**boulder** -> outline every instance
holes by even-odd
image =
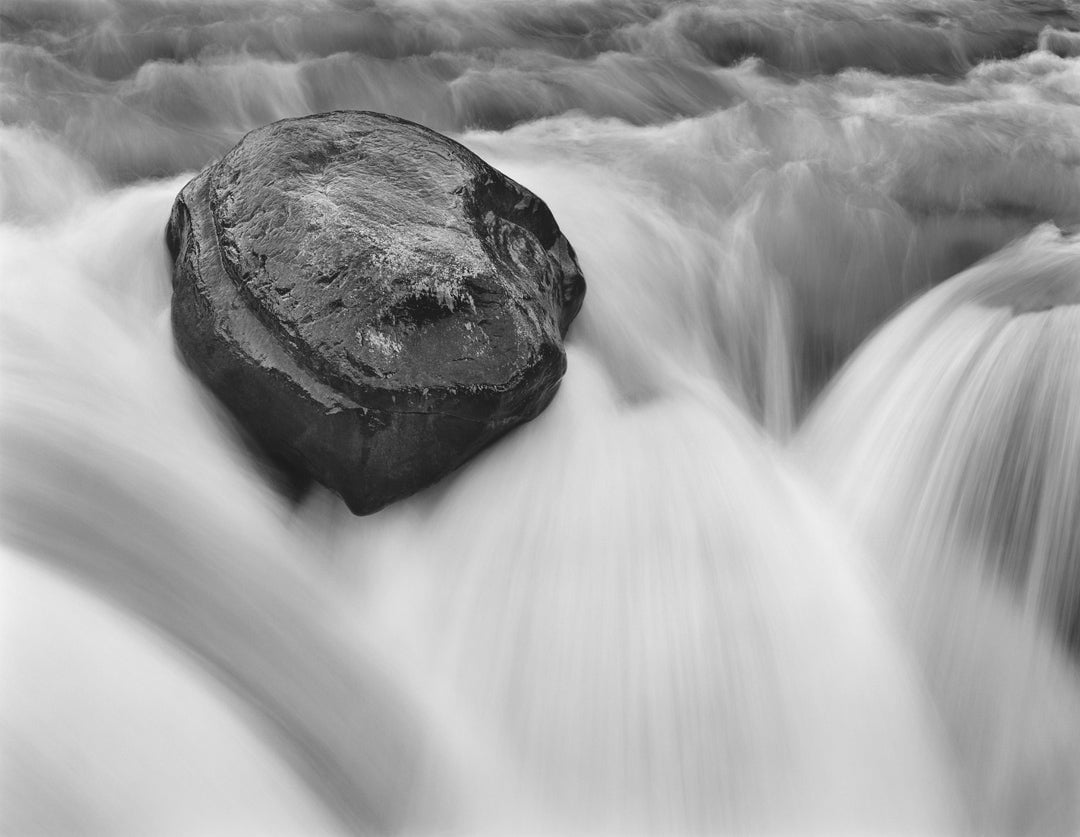
[[[266,453],[296,479],[314,479],[338,493],[356,514],[370,513],[441,478],[509,429],[538,415],[553,397],[567,365],[562,339],[582,303],[585,286],[574,252],[543,202],[459,144],[420,125],[370,112],[336,112],[277,122],[248,134],[237,146],[187,184],[176,199],[165,235],[174,263],[172,317],[176,341],[186,362]]]

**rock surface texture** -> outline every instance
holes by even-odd
[[[174,261],[172,314],[176,340],[188,364],[268,454],[294,476],[313,478],[339,493],[355,513],[368,513],[436,481],[509,429],[536,416],[552,399],[567,364],[561,340],[583,301],[585,285],[573,251],[542,201],[452,140],[413,123],[369,112],[338,112],[276,122],[249,134],[219,162],[206,168],[179,193],[168,224],[167,242]]]

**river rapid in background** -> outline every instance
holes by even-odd
[[[12,834],[1046,834],[1080,833],[1080,7],[1069,0],[693,0],[383,1],[0,0],[0,759],[0,831]],[[235,426],[184,368],[172,343],[165,226],[176,192],[250,130],[276,119],[335,109],[384,111],[445,132],[542,197],[575,248],[590,289],[567,341],[569,369],[552,407],[433,488],[363,519],[321,490],[286,500],[247,453]]]

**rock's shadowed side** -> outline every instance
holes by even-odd
[[[367,112],[338,112],[278,122],[250,133],[218,163],[202,171],[177,197],[167,229],[167,243],[174,259],[172,316],[177,342],[188,364],[256,440],[280,464],[298,477],[310,476],[339,493],[355,513],[369,513],[440,478],[510,428],[537,415],[553,397],[566,365],[562,338],[581,305],[585,287],[574,253],[542,201],[458,144],[426,128],[391,117]]]

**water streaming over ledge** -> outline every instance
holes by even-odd
[[[15,834],[653,834],[756,833],[1065,834],[1080,831],[1080,57],[1080,10],[1071,2],[685,0],[185,2],[181,0],[6,0],[0,4],[0,565],[1,569],[0,830]],[[172,199],[193,172],[266,121],[334,108],[385,110],[449,133],[545,199],[578,252],[590,294],[569,336],[569,372],[550,410],[432,489],[362,520],[318,490],[294,504],[275,494],[224,415],[179,364],[169,329],[170,274],[162,233]]]

